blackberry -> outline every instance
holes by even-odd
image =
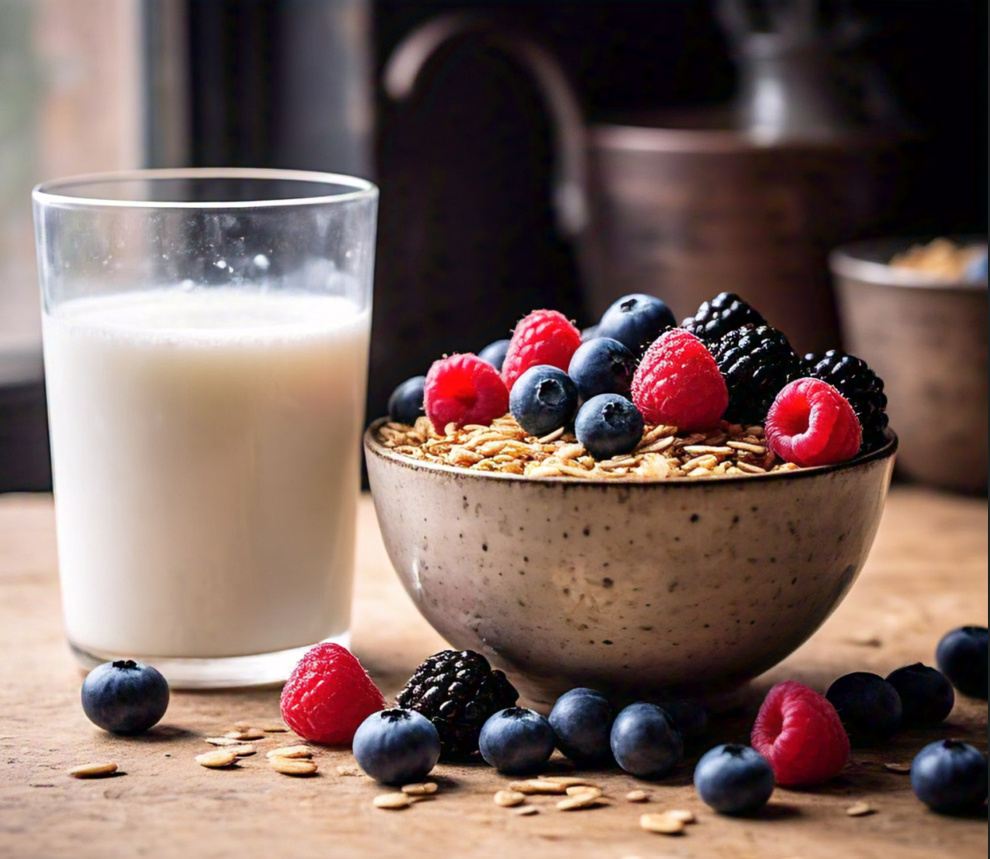
[[[805,372],[810,376],[826,382],[836,388],[849,402],[861,424],[863,435],[861,452],[881,446],[885,441],[884,432],[888,424],[888,417],[886,413],[887,398],[884,392],[884,383],[864,361],[841,350],[830,350],[822,356],[811,353],[804,357]]]
[[[717,343],[727,332],[751,325],[755,327],[767,324],[762,315],[736,294],[724,292],[712,299],[701,304],[694,316],[684,320],[681,327],[686,329],[707,344]]]
[[[487,719],[498,711],[514,706],[519,694],[500,670],[493,670],[483,655],[467,650],[461,652],[445,650],[430,657],[419,666],[396,699],[398,707],[415,710],[428,718],[437,729],[441,742],[441,758],[447,760],[462,760],[472,757],[478,750],[479,735]]]
[[[729,405],[723,417],[727,421],[744,424],[763,424],[769,409],[777,395],[789,382],[802,375],[802,364],[783,333],[769,326],[763,325],[756,327],[747,327],[730,331],[715,344],[710,346],[710,350],[726,383],[729,394]]]

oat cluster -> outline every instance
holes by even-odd
[[[448,424],[441,435],[426,417],[419,418],[414,426],[391,422],[381,425],[377,438],[383,446],[412,459],[479,471],[518,475],[536,478],[571,478],[606,481],[646,482],[684,478],[742,476],[799,469],[796,465],[783,462],[767,449],[762,427],[722,423],[718,429],[705,433],[685,434],[670,425],[647,426],[640,444],[632,453],[605,460],[594,460],[572,434],[559,430],[543,438],[529,436],[509,414],[496,420],[489,426]]]

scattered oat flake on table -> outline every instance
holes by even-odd
[[[241,741],[225,737],[213,737],[209,738],[204,738],[204,742],[205,742],[214,746],[223,747],[231,747],[241,745]]]
[[[336,768],[336,772],[343,777],[355,777],[363,775],[362,771],[357,766],[338,765]]]
[[[72,777],[82,779],[104,777],[116,773],[118,768],[117,764],[112,762],[106,762],[102,763],[94,763],[77,766],[69,770],[67,774]]]
[[[401,787],[401,792],[412,797],[423,797],[432,795],[437,793],[438,787],[436,783],[432,782],[425,782],[405,785]]]
[[[846,809],[846,814],[851,817],[860,817],[874,814],[877,810],[867,802],[858,802]]]
[[[671,810],[663,813],[667,816],[680,821],[685,824],[692,824],[697,822],[696,814],[689,810],[679,810]]]
[[[640,816],[640,827],[647,831],[660,834],[673,835],[677,835],[682,834],[685,828],[684,822],[666,814],[647,813]]]
[[[410,804],[410,798],[404,793],[399,792],[395,793],[384,794],[377,796],[373,799],[373,805],[377,808],[389,810],[396,810],[408,807]]]
[[[589,779],[573,776],[542,776],[535,780],[542,782],[547,782],[561,785],[566,788],[578,786],[595,787],[600,787]]]
[[[563,811],[570,811],[586,809],[608,804],[606,800],[602,797],[600,793],[586,792],[569,796],[556,804],[557,809]]]
[[[628,792],[625,797],[627,801],[635,803],[640,803],[648,801],[649,796],[645,791],[636,789]]]
[[[246,730],[231,731],[224,734],[226,738],[238,741],[248,741],[265,739],[264,731],[257,728],[251,728]]]
[[[314,761],[306,759],[280,757],[276,756],[269,759],[269,763],[274,770],[279,773],[292,776],[305,776],[317,773],[318,766]]]
[[[581,796],[590,795],[599,797],[603,795],[603,791],[598,786],[582,785],[574,785],[566,788],[566,794],[569,796]]]
[[[515,791],[525,794],[562,794],[566,793],[566,786],[560,783],[536,779],[509,783],[509,790]]]
[[[295,758],[312,758],[312,749],[304,745],[296,745],[294,746],[284,747],[271,750],[266,752],[266,756],[270,759],[278,757],[290,759]]]
[[[520,792],[512,790],[500,790],[495,793],[494,798],[495,804],[501,807],[511,807],[519,805],[525,801],[526,795]]]
[[[203,767],[217,769],[229,767],[237,761],[238,756],[228,749],[217,749],[217,750],[197,755],[195,759],[197,763]]]
[[[882,766],[888,771],[900,774],[910,774],[911,770],[911,764],[899,763],[886,763]]]
[[[514,808],[509,812],[516,816],[532,816],[540,813],[538,808],[534,806],[524,806],[520,807]]]
[[[225,750],[234,754],[238,757],[243,757],[255,755],[257,750],[255,746],[251,744],[244,744],[244,745],[225,747]]]
[[[261,726],[261,730],[266,733],[288,733],[288,729],[286,726],[279,724],[265,724]]]

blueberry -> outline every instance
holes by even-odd
[[[933,668],[918,663],[895,670],[886,679],[898,692],[902,705],[902,726],[907,727],[934,727],[946,719],[953,709],[955,697],[951,683],[942,673]]]
[[[515,382],[510,393],[510,412],[519,424],[528,433],[539,438],[569,424],[577,410],[578,400],[577,387],[564,371],[549,365],[537,365],[525,371]]]
[[[827,690],[826,697],[836,709],[853,745],[864,746],[887,740],[899,729],[902,718],[902,704],[896,689],[888,682],[876,674],[865,672],[854,672],[839,678]]]
[[[510,342],[510,339],[501,339],[493,342],[484,347],[478,354],[479,358],[492,366],[500,372],[506,356]]]
[[[575,432],[578,440],[595,459],[606,459],[631,452],[640,442],[645,427],[641,413],[631,401],[617,394],[601,394],[590,399],[582,405],[575,420]]]
[[[568,369],[568,374],[576,385],[582,399],[587,400],[599,394],[612,393],[628,397],[637,362],[632,353],[619,341],[609,338],[600,337],[584,343],[577,349],[571,359]]]
[[[547,719],[534,711],[518,707],[511,707],[497,712],[488,719],[482,728],[479,739],[479,749],[484,760],[500,772],[506,774],[523,774],[535,772],[542,768],[552,755],[555,743],[554,733]]]
[[[715,747],[700,758],[694,773],[694,785],[701,799],[716,811],[728,815],[741,815],[754,813],[766,804],[773,792],[775,783],[774,771],[768,761],[754,749],[743,745],[728,744]]]
[[[939,643],[936,654],[937,665],[959,691],[968,696],[986,700],[988,696],[988,631],[986,627],[966,626],[949,632]]]
[[[966,267],[964,275],[964,280],[971,282],[987,281],[988,275],[988,255],[986,249],[982,253],[972,259]]]
[[[418,417],[424,415],[424,390],[426,377],[421,375],[407,379],[395,388],[389,398],[387,408],[390,420],[408,425],[413,425]]]
[[[683,740],[671,724],[665,712],[657,705],[640,702],[628,706],[619,713],[612,726],[610,737],[611,750],[620,767],[631,774],[643,778],[659,778],[671,772],[683,758]]]
[[[153,667],[129,659],[100,664],[92,670],[84,680],[81,691],[82,706],[87,717],[99,727],[116,734],[133,735],[146,731],[159,722],[166,712],[170,697],[169,686],[162,674]]]
[[[955,740],[941,740],[928,745],[915,757],[911,767],[911,783],[916,796],[933,810],[943,813],[964,813],[977,810],[987,799],[987,758],[971,745]]]
[[[558,698],[549,716],[549,722],[555,734],[557,747],[566,757],[579,764],[594,765],[611,761],[611,751],[609,742],[613,716],[612,707],[605,697],[592,689],[576,688]]]
[[[604,313],[598,326],[597,337],[607,337],[620,341],[636,356],[641,356],[649,345],[667,329],[677,325],[675,316],[666,304],[658,298],[642,294],[631,294],[618,299]]]
[[[700,740],[707,732],[709,720],[707,710],[695,702],[684,700],[675,700],[666,702],[660,702],[659,706],[664,710],[672,724],[686,742]]]
[[[441,747],[438,731],[428,718],[413,710],[395,708],[373,713],[364,720],[355,733],[352,748],[355,760],[364,772],[378,781],[386,784],[399,785],[418,782],[428,775],[439,759]]]

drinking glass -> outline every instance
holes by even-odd
[[[370,325],[378,189],[364,179],[310,172],[237,169],[184,169],[83,176],[42,183],[33,192],[64,623],[69,644],[82,666],[131,657],[157,666],[174,687],[227,687],[283,681],[305,649],[322,640],[348,643]]]

